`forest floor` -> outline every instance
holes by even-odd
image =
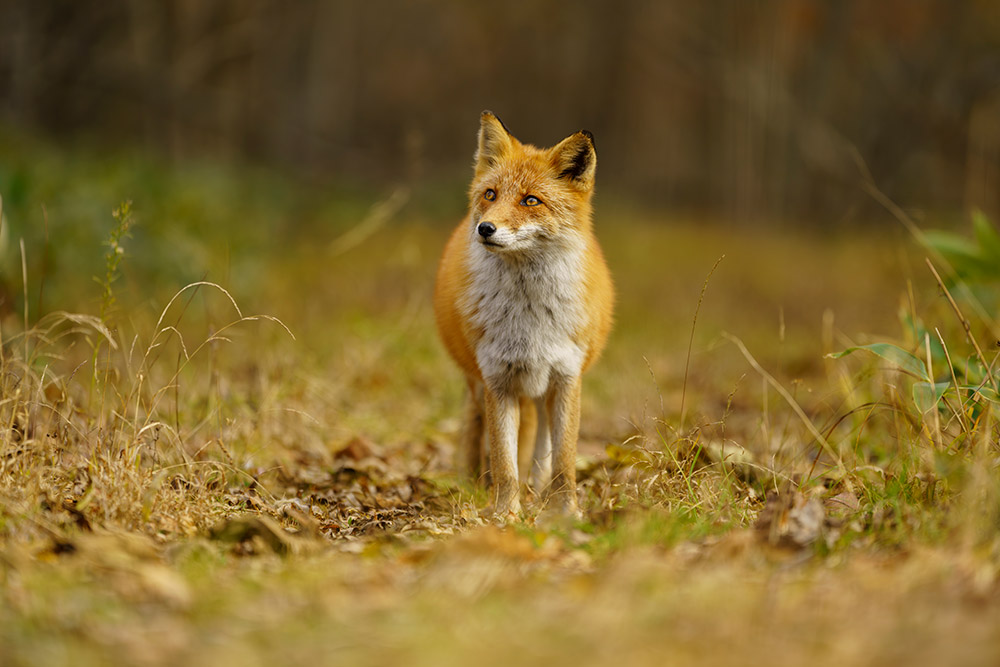
[[[462,378],[436,339],[430,298],[438,253],[464,205],[461,183],[438,200],[402,189],[379,197],[292,184],[279,175],[212,165],[166,166],[133,156],[80,155],[22,139],[0,172],[4,224],[0,236],[0,663],[7,665],[189,664],[747,664],[996,664],[1000,659],[1000,504],[995,403],[921,409],[909,377],[884,355],[827,356],[855,345],[887,340],[921,355],[923,349],[906,324],[940,331],[954,356],[973,354],[924,261],[925,251],[900,229],[811,231],[638,212],[598,198],[596,228],[617,283],[616,325],[606,353],[585,380],[578,470],[583,518],[551,525],[536,521],[538,507],[530,501],[520,522],[497,527],[485,513],[487,490],[457,474],[455,444],[463,398]],[[110,213],[127,198],[132,210]]]

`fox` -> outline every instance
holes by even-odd
[[[451,233],[438,266],[433,299],[437,329],[447,351],[464,373],[469,392],[458,444],[474,477],[486,461],[494,516],[499,521],[517,520],[521,511],[518,460],[519,440],[527,450],[534,435],[528,487],[545,501],[545,511],[560,515],[579,515],[575,466],[580,417],[582,375],[601,355],[612,326],[614,292],[611,275],[593,229],[592,208],[596,167],[595,137],[584,129],[545,149],[518,141],[494,113],[485,110],[481,115],[467,215]]]

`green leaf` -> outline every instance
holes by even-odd
[[[960,276],[979,275],[989,272],[992,268],[986,260],[982,249],[971,240],[950,232],[930,230],[924,233],[925,245],[944,256]]]
[[[928,379],[926,364],[916,356],[898,346],[886,343],[876,343],[867,345],[850,347],[840,352],[828,355],[834,359],[838,359],[859,350],[864,350],[874,353],[910,374],[922,379]]]
[[[1000,275],[1000,235],[982,211],[977,209],[972,212],[972,220],[976,238],[981,249],[981,257],[993,265],[995,271]]]
[[[947,363],[947,355],[938,337],[929,332],[921,319],[910,315],[905,309],[901,308],[899,316],[905,332],[911,336],[915,345],[919,340],[922,352],[925,348],[924,346],[929,346],[933,367],[936,368]]]
[[[914,403],[920,412],[924,413],[937,406],[944,394],[951,386],[949,382],[932,383],[926,382],[916,382],[912,388],[912,396]]]
[[[1000,404],[1000,392],[997,391],[989,387],[981,386],[975,385],[977,386],[963,386],[962,389],[967,390],[971,393],[975,392],[985,400],[992,403]]]
[[[947,256],[951,259],[958,258],[974,261],[979,260],[979,249],[973,241],[955,233],[939,230],[929,230],[924,233],[924,240],[929,247]]]
[[[920,412],[926,412],[937,406],[946,394],[957,395],[959,402],[964,404],[974,396],[979,400],[1000,405],[1000,393],[991,388],[978,385],[960,385],[956,387],[949,382],[930,383],[926,382],[916,382],[912,388],[912,400]]]

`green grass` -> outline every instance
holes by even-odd
[[[991,664],[1000,649],[1000,476],[997,469],[997,402],[965,388],[997,372],[993,319],[977,318],[975,305],[996,297],[978,252],[992,252],[991,237],[976,223],[977,246],[952,243],[979,273],[933,256],[944,275],[941,288],[922,262],[926,253],[902,230],[809,234],[786,228],[750,229],[597,203],[597,228],[619,290],[616,327],[605,356],[585,380],[579,468],[583,519],[568,525],[536,526],[531,505],[523,523],[498,529],[481,517],[487,493],[455,474],[453,449],[463,397],[460,376],[436,340],[430,302],[435,263],[445,238],[462,211],[464,188],[405,196],[304,184],[261,170],[210,164],[169,165],[138,155],[67,151],[9,132],[11,155],[0,167],[4,224],[0,244],[0,662],[7,664],[347,663],[374,664],[564,663],[703,664],[707,662]],[[954,296],[986,358],[982,364],[943,290]],[[910,356],[922,364],[938,331],[926,379],[899,371]],[[841,358],[827,355],[871,343],[894,344]],[[940,388],[928,398],[912,388],[925,380]],[[21,240],[29,305],[24,316]],[[131,199],[131,217],[111,212]]]

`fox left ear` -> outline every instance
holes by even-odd
[[[475,165],[476,173],[479,174],[490,168],[494,167],[511,148],[515,140],[499,118],[490,111],[483,111],[481,115],[481,124],[478,139],[478,145],[475,157]]]
[[[593,186],[596,168],[596,153],[593,136],[588,130],[582,130],[561,141],[552,149],[553,163],[558,173],[558,178],[566,178],[583,190],[588,190]]]

